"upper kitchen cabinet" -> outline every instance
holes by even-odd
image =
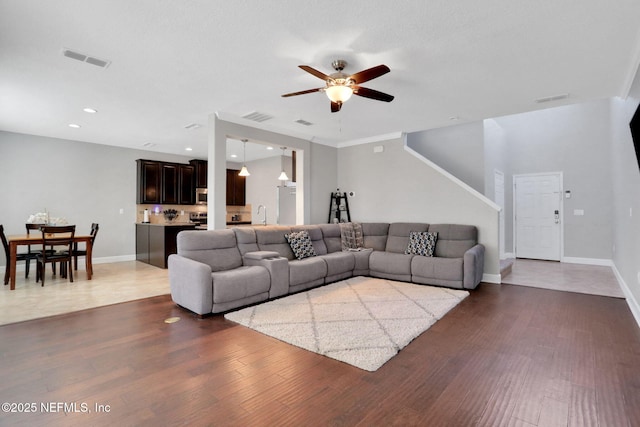
[[[208,172],[208,161],[195,159],[190,161],[190,165],[192,165],[195,169],[195,188],[207,188]]]
[[[229,206],[244,206],[246,203],[246,177],[237,175],[240,171],[236,170],[226,169],[226,204]]]
[[[138,165],[137,180],[138,193],[137,198],[137,204],[154,204],[158,203],[167,204],[195,204],[195,168],[191,165],[145,160],[137,160]]]
[[[149,204],[160,203],[161,193],[161,166],[160,162],[145,160],[137,160],[137,204]]]

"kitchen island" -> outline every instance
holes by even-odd
[[[136,260],[162,268],[167,268],[168,255],[177,253],[177,248],[176,239],[179,232],[185,230],[192,230],[196,229],[196,224],[187,222],[178,222],[174,223],[136,223]]]

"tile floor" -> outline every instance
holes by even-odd
[[[562,263],[558,262],[523,259],[517,259],[513,262],[511,273],[504,276],[501,281],[506,284],[522,285],[541,288],[596,295],[624,298],[624,293],[620,287],[611,267]]]
[[[16,289],[11,291],[8,284],[0,288],[0,325],[38,318],[133,300],[170,293],[168,275],[168,270],[135,261],[128,261],[108,264],[93,264],[94,272],[92,280],[88,280],[82,265],[74,274],[74,283],[56,276],[52,277],[51,267],[47,268],[45,287],[35,281],[35,270],[33,267],[28,279],[24,279],[24,271],[17,270]],[[0,268],[3,275],[5,268]]]

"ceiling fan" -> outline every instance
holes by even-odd
[[[327,95],[331,102],[331,112],[336,112],[340,111],[342,104],[348,100],[353,94],[364,97],[380,101],[391,102],[395,96],[360,86],[360,84],[381,76],[391,71],[386,65],[380,65],[349,75],[342,72],[348,63],[343,60],[334,60],[331,65],[337,72],[327,75],[307,65],[300,65],[299,68],[325,81],[326,86],[324,87],[295,92],[282,95],[282,97],[287,97],[311,93],[324,91]]]

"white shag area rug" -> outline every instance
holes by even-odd
[[[352,365],[367,371],[375,371],[470,294],[466,291],[413,284],[382,279],[359,276],[226,314],[225,318],[285,342]]]

